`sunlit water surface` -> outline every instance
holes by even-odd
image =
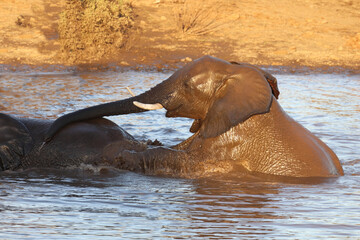
[[[130,239],[277,239],[360,239],[360,93],[360,76],[341,74],[293,74],[281,73],[277,75],[281,92],[280,103],[289,114],[328,144],[339,155],[345,171],[344,177],[321,183],[294,183],[274,182],[253,178],[235,180],[226,178],[193,180],[153,177],[112,169],[97,169],[89,167],[69,170],[30,170],[22,172],[0,173],[0,239],[105,239],[109,238]],[[67,112],[96,104],[130,97],[125,87],[130,87],[136,93],[141,93],[168,77],[171,73],[110,71],[97,73],[63,71],[47,73],[22,70],[15,72],[7,71],[4,66],[0,75],[0,111],[18,116],[38,118],[55,118]],[[141,113],[110,118],[139,139],[157,139],[166,144],[175,144],[191,136],[188,132],[191,121],[184,119],[166,119],[163,111]]]

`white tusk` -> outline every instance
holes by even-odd
[[[135,96],[135,95],[128,86],[127,88],[126,86],[126,88],[133,97]]]
[[[149,110],[153,110],[162,109],[163,107],[160,103],[152,104],[146,104],[135,101],[134,100],[133,104],[138,107],[142,109]]]

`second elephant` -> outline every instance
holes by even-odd
[[[17,118],[8,114],[0,113],[0,171],[11,170],[11,171],[23,169],[36,168],[57,168],[78,167],[83,164],[87,164],[95,166],[107,166],[118,167],[115,160],[116,156],[124,150],[143,151],[147,148],[145,143],[137,141],[123,129],[111,121],[106,119],[101,118],[74,123],[69,125],[61,130],[51,142],[42,146],[43,140],[48,129],[54,121],[46,120],[23,118]]]

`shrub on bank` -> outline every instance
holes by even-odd
[[[124,46],[127,36],[127,31],[133,26],[134,20],[133,8],[130,3],[123,0],[67,0],[65,9],[60,15],[58,30],[61,47],[61,58],[66,59],[70,63],[77,63],[86,62],[87,59],[98,60]]]

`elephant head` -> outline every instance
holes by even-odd
[[[272,75],[251,65],[229,62],[209,56],[205,56],[188,64],[177,71],[166,80],[140,95],[131,98],[86,108],[63,116],[56,120],[46,135],[46,141],[50,140],[56,133],[60,129],[69,123],[98,117],[142,112],[143,111],[158,109],[163,107],[167,110],[166,117],[184,117],[191,118],[195,120],[190,129],[191,133],[199,131],[204,138],[214,137],[224,132],[253,115],[268,112],[271,105],[273,95],[277,98],[279,94],[277,87],[277,81]]]
[[[211,57],[205,56],[189,64],[175,73],[167,80],[173,87],[170,92],[166,92],[160,102],[153,104],[146,104],[134,102],[135,105],[146,110],[156,109],[161,105],[167,110],[166,117],[185,117],[195,119],[190,129],[191,132],[196,132],[200,130],[200,134],[205,138],[214,137],[224,133],[232,127],[244,121],[252,115],[264,113],[269,111],[272,100],[272,93],[277,98],[279,94],[277,86],[276,78],[266,72],[249,65],[244,65],[237,63],[231,63]]]
[[[13,170],[17,168],[21,165],[21,159],[27,154],[31,151],[34,145],[34,141],[30,133],[25,125],[13,117],[6,114],[0,113],[0,171],[7,170]]]

